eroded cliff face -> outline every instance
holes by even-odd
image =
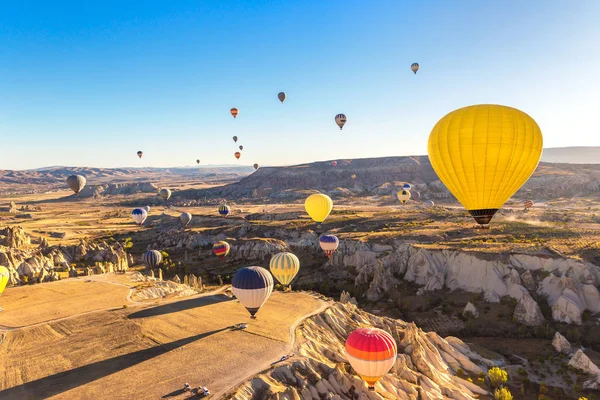
[[[485,372],[493,363],[471,351],[462,341],[454,337],[442,338],[433,332],[425,333],[412,323],[375,316],[362,311],[351,304],[337,303],[324,312],[305,321],[296,331],[297,341],[292,358],[275,366],[241,386],[231,396],[237,400],[256,399],[357,399],[439,399],[443,398],[469,400],[487,394],[487,390],[455,375],[459,369],[474,375]],[[344,346],[348,333],[365,326],[379,327],[392,334],[398,346],[398,358],[390,372],[377,383],[375,391],[369,391],[366,384],[355,372],[347,361]]]
[[[125,272],[129,267],[128,256],[120,242],[110,245],[103,241],[95,243],[89,243],[83,240],[78,245],[68,246],[51,246],[43,239],[34,239],[19,226],[0,229],[0,264],[7,267],[10,274],[9,285],[15,285],[26,282],[46,282],[60,279],[55,269],[75,271],[71,268],[73,264],[80,266],[87,265],[86,274],[113,272]]]
[[[369,243],[353,240],[342,240],[336,253],[323,265],[304,265],[311,270],[311,275],[298,277],[298,283],[318,283],[324,279],[341,280],[353,280],[356,286],[369,286],[364,296],[372,302],[385,300],[388,293],[401,281],[409,281],[421,286],[419,294],[424,295],[428,292],[445,288],[483,294],[487,302],[498,302],[502,297],[509,296],[518,301],[513,318],[527,325],[538,325],[544,321],[539,305],[534,301],[535,294],[545,295],[555,321],[580,324],[583,311],[600,312],[600,267],[585,261],[561,257],[547,252],[539,252],[535,254],[504,254],[430,249],[398,240],[390,244]],[[267,263],[273,254],[283,251],[292,251],[300,254],[313,253],[317,258],[321,252],[316,233],[278,229],[270,233],[263,233],[266,238],[258,239],[244,238],[252,235],[250,229],[242,220],[231,224],[238,227],[237,240],[229,238],[232,249],[229,257],[234,260],[246,260]],[[216,241],[228,239],[224,235],[212,236],[188,233],[178,229],[173,229],[158,236],[155,246],[167,248],[204,249],[199,251],[200,255],[211,256],[210,246]]]

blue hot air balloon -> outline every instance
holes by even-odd
[[[249,312],[254,319],[255,315],[261,307],[268,299],[272,292],[274,283],[272,275],[264,268],[256,266],[252,266],[239,269],[236,273],[232,281],[232,292],[236,297]]]

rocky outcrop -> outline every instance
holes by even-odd
[[[465,316],[469,317],[470,316],[476,318],[480,317],[479,316],[479,313],[475,306],[469,301],[463,310],[462,315]]]
[[[0,244],[9,248],[19,249],[23,249],[30,245],[31,241],[29,236],[22,228],[18,226],[8,227],[4,229],[0,230]]]
[[[468,400],[475,399],[482,395],[487,395],[487,391],[468,381],[457,377],[456,372],[460,369],[473,374],[484,373],[491,362],[479,356],[469,358],[474,354],[463,342],[456,338],[443,339],[433,332],[425,333],[412,323],[373,316],[362,311],[350,304],[336,304],[323,313],[309,319],[297,329],[297,336],[303,338],[297,352],[301,357],[283,363],[277,367],[257,376],[237,389],[231,398],[245,400],[257,398],[272,399],[349,399],[353,398],[370,399],[428,399],[441,398]],[[346,360],[344,345],[347,333],[361,326],[374,326],[388,331],[397,341],[399,352],[395,365],[375,386],[375,392],[369,391],[366,384],[353,370]]]
[[[135,291],[131,298],[135,301],[154,299],[189,296],[197,294],[196,290],[189,286],[184,284],[180,284],[170,281],[157,281],[155,280],[152,286]]]
[[[545,321],[544,317],[539,306],[527,292],[519,299],[515,308],[513,315],[513,319],[520,323],[530,326],[535,326],[539,325]]]
[[[569,354],[571,351],[571,346],[568,340],[562,335],[558,332],[556,332],[552,341],[552,345],[557,352],[565,354]]]
[[[568,362],[568,366],[574,368],[583,372],[587,374],[596,375],[596,376],[600,375],[600,368],[597,367],[581,349],[579,349]]]
[[[83,198],[94,197],[109,195],[126,195],[138,193],[157,193],[158,189],[155,185],[149,182],[143,182],[137,183],[102,184],[104,185],[89,185],[83,188],[79,194],[79,197]]]

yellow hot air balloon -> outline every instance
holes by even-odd
[[[283,285],[289,285],[300,269],[300,262],[297,256],[288,252],[283,252],[274,255],[271,259],[270,264],[270,270],[273,276]]]
[[[5,266],[0,266],[0,294],[2,294],[6,286],[7,286],[10,275],[8,270]]]
[[[315,222],[320,223],[324,221],[328,217],[330,212],[333,207],[333,201],[330,197],[325,194],[321,193],[312,194],[306,198],[306,200],[304,203],[304,207],[306,211]]]
[[[540,128],[530,116],[521,111],[510,107],[498,105],[473,105],[453,111],[445,116],[434,126],[428,141],[428,153],[431,164],[440,179],[480,225],[488,224],[497,211],[527,180],[537,167],[542,152],[543,140]]]
[[[403,189],[397,192],[397,197],[401,204],[405,204],[410,200],[411,196],[410,191]]]

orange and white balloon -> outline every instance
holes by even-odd
[[[385,331],[375,328],[359,328],[350,334],[346,341],[345,348],[348,360],[353,368],[368,385],[372,391],[376,382],[387,374],[396,361],[397,353],[397,346],[393,337]]]

